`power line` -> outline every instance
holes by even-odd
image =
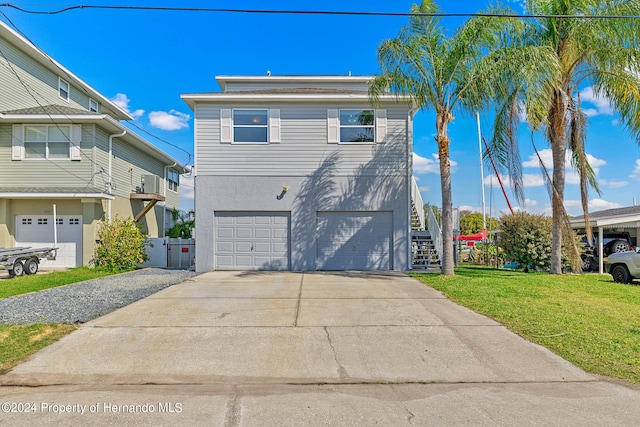
[[[502,14],[498,13],[429,13],[394,12],[356,11],[303,10],[247,9],[213,8],[191,7],[173,7],[122,5],[88,5],[84,4],[65,7],[60,9],[47,11],[43,10],[29,10],[10,3],[3,3],[0,7],[8,7],[26,13],[44,15],[54,15],[76,10],[89,9],[118,10],[161,11],[220,13],[267,14],[314,15],[353,16],[386,17],[457,17],[462,18],[483,17],[504,18],[537,19],[557,18],[570,19],[640,19],[638,15],[569,15],[535,14],[524,15],[511,13]]]

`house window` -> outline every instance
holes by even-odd
[[[176,192],[178,191],[179,181],[179,175],[176,171],[172,170],[169,170],[167,179],[168,181],[168,186],[169,190]]]
[[[99,107],[98,103],[94,100],[90,98],[89,99],[89,110],[92,112],[98,113],[99,111]]]
[[[238,143],[268,143],[268,110],[264,109],[237,109],[233,111],[233,142]]]
[[[69,96],[70,88],[69,83],[64,80],[61,78],[59,78],[59,96],[65,100],[67,101],[69,100]]]
[[[340,132],[340,142],[374,142],[375,138],[375,133],[374,129],[375,119],[374,110],[340,110],[339,114]]]
[[[30,159],[70,159],[70,137],[71,127],[62,125],[40,125],[38,126],[25,126],[24,135],[24,144],[25,158]]]

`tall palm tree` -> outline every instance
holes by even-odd
[[[450,142],[448,127],[458,113],[472,113],[487,106],[494,95],[493,80],[503,65],[500,58],[493,53],[500,43],[501,30],[506,26],[517,22],[506,18],[496,19],[481,17],[468,20],[449,38],[440,23],[440,18],[433,16],[439,9],[434,0],[423,0],[419,6],[414,4],[409,24],[401,30],[396,38],[384,41],[379,48],[378,57],[382,73],[375,78],[369,89],[374,102],[380,94],[388,91],[410,97],[418,108],[435,110],[436,139],[439,157],[442,199],[442,229],[444,242],[451,242],[453,230],[452,199],[450,159]],[[453,274],[453,244],[443,244],[442,274]]]
[[[514,130],[518,128],[519,116],[524,113],[533,130],[543,131],[551,147],[553,160],[552,191],[553,235],[551,273],[561,274],[562,231],[564,218],[565,161],[568,146],[572,151],[575,163],[581,175],[581,192],[583,206],[587,214],[586,181],[595,184],[595,177],[587,162],[584,149],[585,133],[585,122],[579,95],[581,89],[590,85],[596,95],[607,98],[621,117],[621,123],[628,128],[636,139],[640,141],[640,27],[637,21],[630,19],[616,19],[611,16],[640,16],[640,0],[526,0],[527,13],[539,17],[526,21],[522,37],[514,41],[513,48],[524,48],[536,46],[549,54],[544,57],[535,58],[537,68],[542,63],[558,65],[535,77],[528,73],[532,62],[524,56],[524,63],[513,62],[513,66],[505,70],[504,79],[505,90],[501,95],[494,135],[494,148],[502,152],[516,186],[516,192],[522,188],[521,169],[513,167],[517,157],[517,143]]]

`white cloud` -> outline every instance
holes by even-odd
[[[610,202],[599,198],[594,198],[588,202],[589,211],[599,211],[607,209],[617,208],[622,207],[619,203],[614,202]],[[572,210],[578,212],[577,215],[582,215],[582,209],[581,211],[582,204],[580,200],[565,200],[565,208],[580,208]]]
[[[604,96],[599,95],[595,94],[592,87],[588,87],[580,91],[581,102],[586,102],[593,105],[596,108],[583,109],[583,112],[589,117],[597,115],[613,115],[614,111],[613,107],[608,99]]]
[[[113,103],[124,111],[128,113],[135,119],[139,118],[143,115],[145,111],[141,109],[133,110],[135,111],[130,111],[129,106],[130,99],[125,95],[127,94],[119,93],[111,99]]]
[[[635,168],[631,173],[629,176],[631,178],[636,180],[640,180],[640,159],[637,159],[635,163],[636,164]]]
[[[194,205],[194,172],[186,175],[180,175],[180,209],[187,211],[193,209]]]
[[[628,185],[630,183],[627,181],[609,181],[605,184],[607,185],[611,188],[622,188]]]
[[[432,159],[425,158],[413,152],[413,169],[414,173],[431,173],[440,174],[440,168],[438,155],[435,153],[432,154]],[[457,165],[456,161],[450,159],[450,164],[452,172],[454,171]]]
[[[525,203],[524,203],[526,207],[532,207],[537,206],[538,202],[536,200],[530,199],[525,199]]]
[[[567,184],[579,184],[580,181],[578,172],[571,166],[571,156],[568,151],[565,156],[565,179]],[[539,150],[540,157],[550,174],[553,169],[553,165],[552,150],[550,149]],[[605,160],[599,159],[590,154],[587,153],[587,160],[597,177],[601,166],[608,164]],[[522,163],[524,168],[540,168],[540,162],[537,155],[535,154],[530,155],[528,160]]]
[[[524,187],[537,187],[545,185],[542,175],[538,174],[523,174],[522,178]],[[500,185],[494,174],[489,176],[485,177],[484,182],[485,185],[489,185],[499,189]],[[500,177],[505,188],[509,188],[513,185],[509,176],[500,174]]]
[[[168,111],[170,112],[160,111],[153,111],[149,113],[149,119],[152,126],[159,129],[169,131],[178,130],[189,127],[188,122],[191,118],[190,115],[173,110]]]

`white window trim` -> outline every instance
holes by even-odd
[[[12,160],[37,161],[64,161],[81,160],[81,154],[80,147],[82,136],[82,129],[81,125],[58,125],[70,128],[69,151],[69,157],[49,158],[49,140],[45,141],[45,158],[30,158],[26,157],[25,138],[25,131],[26,127],[33,127],[44,126],[48,128],[55,127],[57,125],[33,123],[35,124],[13,125],[12,138]]]
[[[376,131],[376,119],[375,110],[371,108],[344,108],[338,110],[338,144],[343,145],[373,145],[377,142]],[[366,111],[372,111],[374,115],[374,123],[371,125],[343,125],[340,121],[340,111],[353,111],[355,110]],[[373,129],[373,141],[341,141],[340,137],[342,128],[369,128],[369,127]]]
[[[167,189],[170,191],[174,193],[178,193],[180,188],[179,177],[180,176],[178,172],[173,170],[169,170],[167,173]],[[177,181],[175,181],[171,179],[171,173],[175,174]],[[175,185],[176,189],[175,190],[171,188],[171,182],[173,182],[177,185]]]
[[[65,80],[60,77],[59,76],[58,93],[59,97],[64,100],[68,102],[70,101],[70,84]],[[63,84],[66,85],[66,89],[64,89],[67,95],[66,98],[62,96],[61,91],[63,88]]]
[[[265,108],[233,108],[231,114],[231,143],[239,145],[264,145],[270,143],[270,116],[269,109]],[[264,126],[252,126],[254,127],[259,128],[265,127],[267,131],[266,134],[267,141],[253,142],[235,141],[235,132],[236,126],[233,120],[236,111],[246,111],[249,110],[259,110],[267,112],[267,124]]]
[[[383,109],[361,108],[344,108],[342,109],[331,109],[327,110],[327,122],[328,138],[327,142],[331,144],[350,145],[363,145],[365,146],[385,143],[387,135],[387,110]],[[342,126],[340,122],[340,110],[370,110],[374,112],[374,124],[372,124],[374,136],[373,141],[360,142],[342,141],[340,139],[341,131]],[[355,125],[352,127],[367,127],[369,126]],[[347,124],[345,127],[349,127]]]
[[[99,107],[99,103],[93,99],[91,98],[89,98],[89,111],[97,113],[99,113],[100,108]],[[92,109],[92,104],[95,105],[95,111],[93,110]]]

